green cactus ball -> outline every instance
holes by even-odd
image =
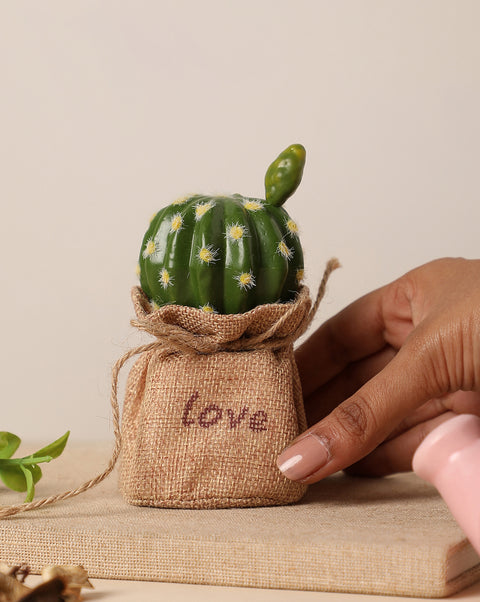
[[[227,314],[242,313],[262,304],[293,301],[298,293],[303,277],[303,255],[297,226],[282,206],[285,201],[297,188],[301,180],[305,159],[305,149],[296,143],[287,148],[268,168],[265,178],[266,200],[234,194],[230,196],[207,196],[198,194],[178,199],[158,212],[152,219],[143,240],[137,269],[142,290],[156,307],[173,304],[195,307],[207,312]]]

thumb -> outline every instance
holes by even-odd
[[[353,464],[368,454],[384,441],[397,425],[415,409],[432,398],[444,393],[439,390],[437,378],[430,378],[425,375],[432,374],[431,354],[427,352],[423,345],[417,345],[413,342],[404,346],[385,368],[369,381],[352,396],[339,405],[325,418],[306,431],[281,453],[277,460],[278,466],[288,479],[309,483],[313,483]]]

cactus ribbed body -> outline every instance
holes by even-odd
[[[303,255],[299,239],[297,226],[281,206],[287,195],[270,203],[267,188],[267,200],[254,199],[236,194],[231,196],[212,196],[195,195],[175,201],[157,213],[152,220],[143,240],[139,261],[141,286],[146,295],[157,305],[174,304],[185,305],[226,314],[242,313],[260,304],[292,301],[298,292],[303,274]],[[295,145],[283,153],[297,154],[303,147]],[[300,180],[297,168],[295,188]]]

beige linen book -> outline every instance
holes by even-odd
[[[398,475],[383,479],[359,479],[336,475],[310,488],[302,502],[291,506],[237,509],[199,510],[145,508],[127,505],[118,491],[115,471],[108,479],[92,490],[66,501],[0,521],[0,560],[12,564],[27,562],[36,573],[46,564],[83,564],[91,577],[161,581],[221,585],[434,597],[447,596],[475,582],[480,576],[480,561],[435,490],[412,474]],[[77,445],[69,443],[63,455],[45,468],[44,477],[37,487],[37,496],[56,494],[72,488],[102,471],[109,457],[110,444]],[[20,495],[0,487],[1,505],[18,503]]]

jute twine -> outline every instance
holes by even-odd
[[[134,356],[153,350],[158,350],[166,354],[178,352],[186,354],[210,354],[222,351],[244,351],[264,349],[281,349],[291,344],[306,332],[313,320],[325,293],[328,280],[332,272],[341,266],[337,258],[332,258],[327,263],[313,306],[295,330],[286,336],[276,336],[295,310],[294,305],[266,331],[255,336],[245,337],[219,345],[208,335],[196,335],[178,326],[165,323],[155,326],[142,320],[131,320],[132,325],[155,336],[156,340],[151,343],[139,346],[128,351],[116,362],[112,370],[111,393],[110,397],[114,435],[115,439],[112,454],[107,466],[103,472],[74,489],[28,503],[0,507],[0,519],[7,518],[22,512],[38,509],[78,495],[94,487],[103,481],[113,470],[120,454],[122,445],[120,423],[120,412],[118,400],[118,376],[124,364]],[[300,294],[308,294],[305,289]]]

